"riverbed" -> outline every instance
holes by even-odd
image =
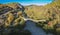
[[[42,28],[36,26],[36,23],[32,21],[26,21],[26,25],[24,29],[26,29],[30,31],[32,35],[46,35],[46,34]]]

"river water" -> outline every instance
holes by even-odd
[[[30,21],[26,21],[26,26],[27,27],[23,28],[29,30],[32,34],[33,35],[46,35],[46,34],[41,28],[36,26],[35,23],[35,22]]]

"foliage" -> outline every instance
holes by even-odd
[[[23,30],[25,26],[25,22],[24,19],[22,18],[23,16],[22,16],[22,9],[24,9],[22,8],[22,5],[19,6],[19,4],[18,3],[15,4],[15,3],[11,3],[11,4],[2,4],[0,5],[0,8],[1,9],[0,12],[1,14],[0,14],[0,18],[5,21],[2,21],[2,22],[0,21],[2,23],[2,25],[0,25],[0,28],[1,30],[0,30],[0,33],[1,35],[19,35],[23,33],[25,34],[28,34],[28,32],[30,33],[29,31],[26,31],[27,33],[24,33],[25,32],[25,30]],[[23,32],[20,32],[23,31]],[[3,23],[2,23],[3,22]]]

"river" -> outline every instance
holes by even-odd
[[[26,21],[26,27],[23,29],[26,29],[30,31],[32,35],[46,35],[46,34],[41,28],[36,26],[35,23],[35,22],[30,21]]]

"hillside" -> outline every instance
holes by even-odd
[[[25,12],[29,18],[33,19],[38,20],[42,19],[49,20],[49,18],[53,19],[53,14],[55,19],[56,18],[59,19],[59,14],[60,16],[59,12],[60,14],[60,10],[59,6],[60,8],[60,4],[59,0],[56,0],[51,3],[44,6],[40,6],[34,5],[25,6]]]
[[[51,30],[54,30],[55,33],[57,31],[59,33],[60,32],[60,28],[55,28],[58,27],[58,25],[60,25],[60,0],[55,0],[55,1],[53,1],[52,3],[43,6],[37,6],[37,5],[29,5],[29,6],[24,6],[18,3],[8,3],[8,4],[0,4],[0,27],[1,27],[1,29],[8,29],[8,31],[10,31],[9,28],[14,28],[14,31],[16,28],[19,28],[21,30],[22,28],[23,32],[25,32],[25,30],[23,30],[24,27],[25,27],[25,20],[23,19],[23,17],[27,17],[35,20],[42,20],[43,19],[46,20],[46,22],[42,22],[42,25],[41,22],[39,22],[37,23],[38,26],[41,26],[44,30],[48,30],[51,31]],[[4,31],[6,31],[4,30]],[[48,26],[48,27],[47,26]],[[60,26],[59,26],[60,27]],[[48,29],[47,29],[48,28]],[[59,31],[59,32],[58,31]],[[5,33],[4,33],[5,34]]]
[[[60,31],[60,24],[59,26],[60,22],[60,0],[56,0],[52,1],[52,3],[50,3],[44,6],[40,6],[34,5],[25,6],[25,12],[29,18],[36,20],[43,20],[41,19],[47,20],[46,24],[47,23],[46,25],[45,22],[41,24],[41,23],[40,21],[37,25],[41,27],[47,31],[48,30],[50,31],[48,32],[53,32],[54,33],[58,32],[59,33],[58,31]],[[54,35],[58,35],[60,34],[56,34]],[[48,29],[47,30],[47,28],[48,28]]]
[[[5,24],[6,22],[6,26],[9,26],[10,23],[20,23],[17,21],[22,20],[24,19],[21,19],[23,10],[23,6],[19,4],[12,3],[10,4],[1,4],[0,7],[0,19],[1,17],[4,21]]]
[[[22,19],[23,15],[22,15],[24,11],[24,8],[21,4],[17,3],[10,3],[6,4],[0,4],[0,35],[25,35],[26,34],[31,35],[27,33],[31,33],[27,30],[23,30],[23,29],[25,26],[25,22],[23,18]],[[22,32],[21,33],[21,31],[22,31]],[[25,34],[25,32],[26,32],[26,33]]]

